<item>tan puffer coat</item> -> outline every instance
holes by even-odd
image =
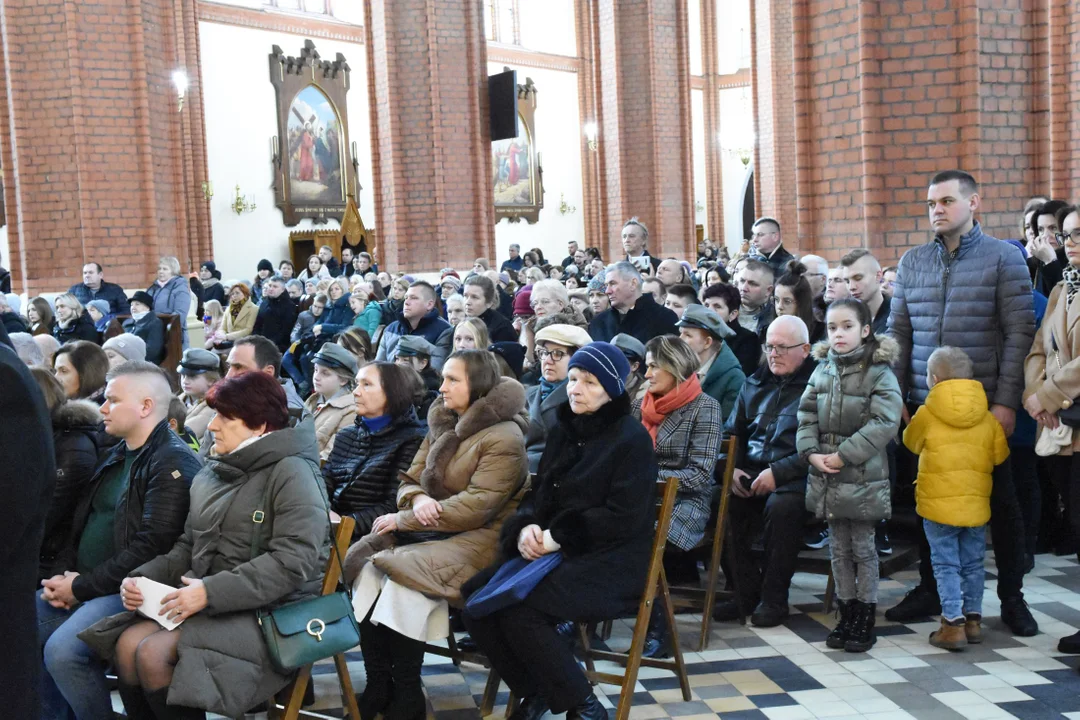
[[[324,462],[328,459],[333,447],[335,437],[339,431],[352,425],[356,419],[355,402],[351,393],[346,391],[328,400],[318,412],[318,394],[311,395],[305,403],[305,408],[314,418],[316,436],[319,449],[320,460]]]
[[[365,536],[349,549],[345,562],[345,577],[351,584],[369,559],[395,582],[432,597],[447,599],[451,605],[461,607],[460,586],[496,560],[500,528],[507,517],[513,514],[528,487],[528,464],[523,435],[528,425],[523,387],[513,379],[503,378],[501,383],[459,417],[445,408],[440,397],[429,411],[429,431],[407,474],[403,474],[397,496],[399,533],[418,532],[454,533],[446,539],[397,546],[394,534]],[[443,508],[436,526],[422,526],[411,510],[413,496],[423,493],[439,501]]]

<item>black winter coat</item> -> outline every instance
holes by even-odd
[[[83,283],[74,284],[68,292],[72,294],[85,306],[91,301],[97,299],[106,300],[109,304],[111,313],[115,315],[122,315],[130,313],[129,301],[123,288],[116,284],[107,282],[103,280],[96,291],[91,289]]]
[[[61,345],[78,340],[83,340],[99,344],[99,337],[93,321],[90,317],[87,311],[84,310],[80,316],[65,329],[57,323],[53,332],[54,336]]]
[[[651,294],[645,292],[625,315],[612,308],[596,316],[589,325],[589,333],[594,341],[610,342],[615,335],[622,333],[631,335],[644,344],[653,338],[662,335],[678,335],[678,330],[675,324],[678,319],[674,312],[657,304]]]
[[[152,310],[138,320],[128,319],[123,322],[123,328],[125,332],[133,334],[144,340],[146,347],[146,352],[145,356],[147,361],[158,365],[164,360],[166,352],[165,343],[165,327],[163,322]]]
[[[159,555],[167,553],[182,533],[189,506],[189,490],[191,482],[202,466],[198,457],[162,420],[139,450],[132,465],[127,489],[118,502],[114,527],[114,556],[90,572],[79,575],[72,584],[72,593],[81,602],[118,592],[119,585],[131,571]],[[79,541],[89,515],[91,502],[106,469],[124,462],[126,443],[118,443],[98,466],[76,509],[71,534],[59,561],[67,569],[73,569]]]
[[[491,343],[502,342],[518,342],[518,333],[514,331],[513,327],[510,322],[498,311],[492,308],[488,308],[479,318],[486,324],[489,334]]]
[[[283,292],[277,298],[263,297],[259,305],[258,312],[252,333],[256,335],[261,335],[271,340],[282,353],[291,346],[291,332],[296,322],[298,311],[297,307],[287,293]]]
[[[8,334],[21,333],[29,332],[27,324],[23,320],[16,312],[5,312],[0,315],[0,320]]]
[[[761,340],[758,334],[744,328],[735,320],[728,326],[735,331],[735,335],[725,340],[728,345],[739,361],[745,376],[749,377],[757,371],[761,364],[762,356]]]
[[[0,292],[7,293],[11,293],[11,279],[10,272],[6,269],[0,266]]]
[[[356,522],[353,538],[358,539],[368,534],[375,519],[379,516],[396,512],[399,475],[408,470],[426,434],[426,427],[419,420],[413,408],[409,407],[405,413],[377,433],[370,433],[358,417],[353,425],[338,432],[330,455],[322,469],[332,510],[343,516],[352,516]]]
[[[754,477],[766,468],[772,469],[778,492],[805,492],[809,463],[800,457],[796,447],[796,434],[799,426],[798,413],[802,395],[817,365],[813,356],[808,356],[800,367],[791,375],[775,376],[766,364],[746,379],[733,411],[726,424],[726,431],[739,437],[739,468]]]
[[[67,568],[57,567],[57,558],[70,535],[75,510],[92,478],[101,452],[108,449],[102,441],[101,414],[95,402],[84,400],[73,400],[63,404],[53,412],[52,424],[56,463],[56,480],[45,522],[45,532],[40,555],[40,578],[44,579],[62,573]]]
[[[643,592],[654,535],[656,479],[659,473],[651,439],[640,422],[630,414],[630,400],[625,393],[591,415],[575,415],[567,402],[558,408],[559,423],[550,431],[534,484],[522,500],[515,515],[507,519],[499,535],[502,560],[518,556],[517,539],[523,528],[535,523],[549,532],[564,554],[564,562],[540,582],[525,602],[559,619],[590,622],[634,614]],[[470,592],[479,588],[495,570],[490,568],[469,583]]]

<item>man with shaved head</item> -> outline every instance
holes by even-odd
[[[869,251],[860,248],[851,251],[841,259],[841,267],[850,296],[864,303],[868,308],[873,319],[872,329],[875,334],[884,334],[887,330],[887,325],[891,307],[891,300],[882,294],[882,271],[879,262]]]
[[[735,567],[737,598],[716,605],[714,618],[719,621],[734,620],[749,614],[754,626],[771,627],[781,624],[788,614],[788,592],[801,544],[801,529],[806,518],[805,497],[808,462],[799,455],[795,444],[800,400],[817,363],[810,354],[809,332],[803,320],[796,316],[781,316],[770,323],[766,332],[766,364],[746,379],[727,424],[727,430],[739,439],[738,466],[734,472],[729,510],[733,528],[731,542],[736,558]],[[764,557],[760,565],[751,552],[751,544],[757,535],[755,528],[764,522]]]
[[[139,566],[170,550],[183,531],[188,509],[189,487],[200,466],[200,460],[170,428],[166,419],[171,395],[169,380],[161,368],[145,361],[131,361],[115,367],[108,374],[102,413],[106,432],[122,440],[103,458],[77,503],[69,544],[58,556],[50,578],[44,580],[37,601],[38,640],[44,663],[42,690],[42,717],[110,717],[113,709],[105,676],[105,662],[76,635],[102,618],[124,611],[119,592],[120,582]],[[121,696],[131,689],[121,686]]]

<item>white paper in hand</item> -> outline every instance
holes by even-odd
[[[144,616],[157,622],[165,629],[170,631],[182,624],[184,620],[174,621],[163,615],[158,615],[162,607],[162,599],[167,595],[176,591],[176,588],[157,582],[145,577],[136,577],[135,582],[143,596],[143,602],[137,610]]]

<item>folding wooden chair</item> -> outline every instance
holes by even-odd
[[[591,647],[585,623],[576,623],[585,656],[586,674],[592,683],[602,682],[621,686],[620,698],[614,720],[627,720],[640,667],[644,666],[671,670],[678,677],[684,701],[691,701],[691,690],[681,651],[669,589],[663,566],[663,556],[679,484],[678,480],[668,479],[657,483],[657,524],[650,559],[645,590],[637,611],[631,645],[627,653],[620,653],[596,650]],[[657,600],[658,590],[666,612],[673,650],[673,659],[642,658],[642,654],[653,606]],[[623,675],[597,671],[594,660],[611,660],[624,665],[626,669]]]
[[[698,648],[699,652],[707,649],[711,627],[712,618],[717,592],[716,587],[719,575],[723,546],[727,531],[727,513],[734,473],[736,467],[738,447],[738,438],[733,435],[728,440],[727,453],[720,491],[719,505],[712,537],[712,550],[707,571],[707,583],[704,593],[701,630]]]
[[[321,718],[329,716],[303,710],[302,705],[304,697],[311,680],[312,666],[308,665],[300,669],[294,681],[279,694],[283,702],[279,704],[278,697],[272,697],[268,702],[268,719],[295,720],[302,716]],[[350,720],[360,720],[360,715],[344,653],[334,655],[334,660],[343,702],[343,708]],[[352,517],[344,516],[334,527],[334,541],[341,558],[344,558],[352,539],[355,522]],[[326,595],[335,592],[341,572],[335,553],[331,551],[324,577],[321,594]]]
[[[489,672],[481,702],[480,711],[482,718],[491,715],[493,711],[501,679],[497,672],[491,667],[490,662],[485,655],[479,652],[471,652],[462,650],[458,647],[453,632],[447,638],[447,648],[429,643],[425,645],[425,652],[450,659],[455,666],[459,666],[463,662],[468,662],[486,668]],[[510,714],[514,701],[512,697],[508,703],[506,715]]]

